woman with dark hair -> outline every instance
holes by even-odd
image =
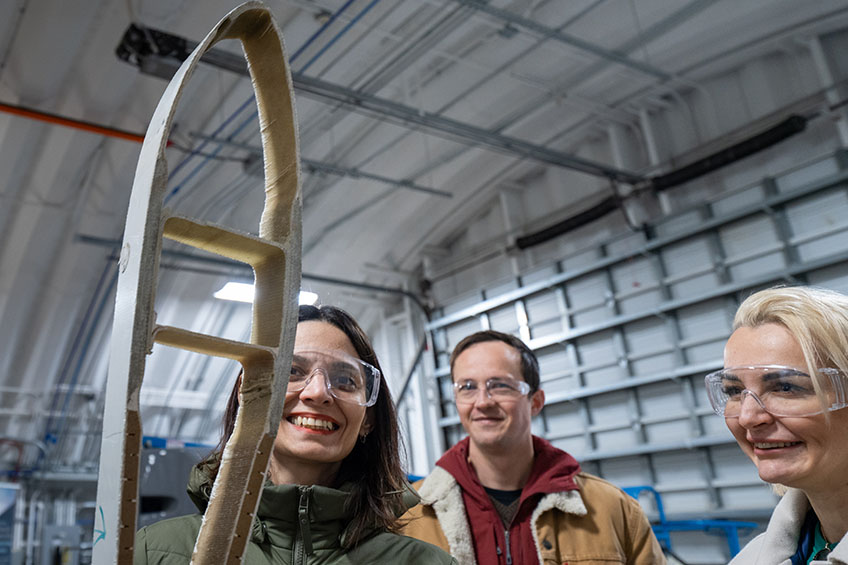
[[[398,517],[418,501],[403,498],[410,493],[400,464],[399,434],[394,407],[375,353],[365,333],[348,313],[332,306],[300,306],[292,367],[283,412],[269,467],[270,484],[266,483],[244,560],[248,564],[370,563],[423,564],[456,563],[449,555],[434,546],[396,533]],[[188,564],[201,521],[200,514],[160,522],[138,531],[134,564]],[[233,431],[238,404],[239,378],[230,396],[224,420],[224,433],[214,454],[193,469],[187,491],[202,513],[206,507],[224,446]]]

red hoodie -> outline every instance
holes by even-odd
[[[444,454],[437,464],[453,476],[461,488],[466,511],[469,519],[477,562],[481,565],[523,565],[538,563],[538,556],[530,521],[533,512],[541,498],[546,494],[579,489],[573,477],[580,471],[579,463],[569,454],[554,447],[546,440],[533,436],[534,462],[529,478],[521,493],[518,510],[506,532],[498,513],[468,460],[469,438],[465,438]]]

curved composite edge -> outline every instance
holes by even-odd
[[[246,544],[245,527],[249,528],[258,503],[281,413],[297,318],[297,297],[300,281],[301,210],[297,132],[290,74],[286,63],[281,32],[269,11],[261,2],[249,2],[234,9],[219,22],[182,65],[166,89],[148,127],[134,180],[120,261],[102,443],[98,503],[101,524],[95,524],[93,564],[131,564],[135,532],[141,431],[139,397],[146,356],[151,350],[155,326],[153,308],[163,225],[162,202],[167,185],[167,165],[164,153],[177,102],[200,57],[217,42],[226,38],[241,39],[250,69],[259,110],[266,175],[266,201],[260,224],[260,237],[278,244],[285,254],[281,265],[252,265],[257,275],[256,287],[266,289],[255,302],[252,343],[273,347],[278,355],[242,361],[245,373],[241,400],[247,416],[238,415],[235,433],[226,447],[224,458],[197,545],[204,550],[196,553],[192,563],[239,563]]]

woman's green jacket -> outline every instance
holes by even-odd
[[[319,486],[275,485],[268,484],[263,491],[257,518],[254,522],[244,561],[245,565],[308,565],[419,564],[424,565],[457,564],[448,554],[433,545],[398,534],[376,530],[352,550],[343,550],[341,540],[345,529],[352,517],[344,508],[348,493],[346,488],[336,489]],[[189,563],[201,521],[201,514],[196,514],[167,520],[143,528],[137,533],[134,556],[134,565],[184,565]],[[192,470],[187,491],[201,512],[207,507],[210,479],[202,468],[196,467]],[[302,526],[298,520],[298,510],[301,505],[306,507],[310,520]]]

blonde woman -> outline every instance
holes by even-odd
[[[732,334],[725,347],[724,369],[706,376],[708,396],[715,411],[722,416],[742,449],[756,465],[761,479],[774,485],[784,494],[775,509],[765,532],[754,539],[733,559],[732,564],[848,564],[848,408],[848,296],[832,291],[806,287],[779,287],[755,293],[742,303],[735,316]]]

